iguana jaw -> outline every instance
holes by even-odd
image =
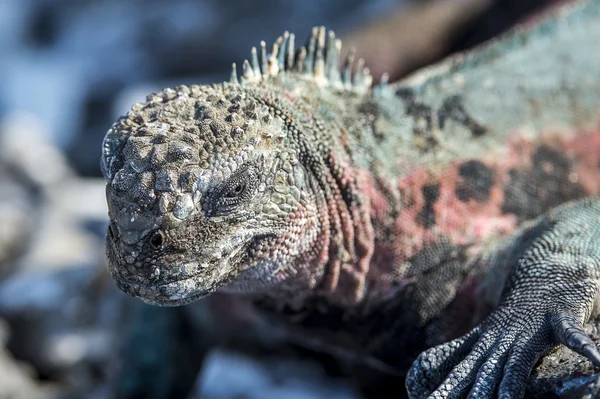
[[[188,279],[178,281],[161,286],[144,286],[140,284],[131,283],[115,278],[116,284],[118,288],[133,297],[139,298],[147,304],[168,307],[172,307],[186,305],[209,295],[214,291],[201,291],[188,296],[175,299],[170,298],[161,293],[176,290],[181,290],[180,284],[187,285],[187,281],[194,279],[193,277]]]
[[[187,304],[209,295],[234,280],[239,269],[243,267],[244,260],[249,244],[238,246],[223,258],[212,262],[184,261],[173,261],[163,260],[164,265],[153,265],[153,270],[181,270],[180,277],[175,274],[166,282],[159,283],[160,274],[149,279],[138,275],[125,272],[124,266],[118,260],[111,243],[107,242],[107,255],[110,272],[119,289],[131,296],[139,298],[150,304],[162,306],[178,306]]]

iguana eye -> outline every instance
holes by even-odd
[[[258,175],[253,167],[249,166],[244,166],[237,171],[226,181],[222,185],[216,189],[210,197],[208,203],[207,212],[208,216],[221,216],[230,213],[249,201],[255,194],[258,183]]]
[[[235,186],[224,195],[225,198],[233,198],[237,197],[242,194],[245,188],[245,183],[243,182],[238,182]]]

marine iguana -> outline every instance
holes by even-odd
[[[286,32],[268,54],[264,41],[244,64],[240,83],[234,66],[230,82],[204,86],[180,86],[151,95],[114,123],[104,138],[101,166],[106,180],[110,222],[106,242],[110,270],[120,289],[147,302],[165,306],[184,305],[217,291],[245,297],[326,346],[404,373],[410,398],[523,397],[528,376],[537,360],[549,349],[561,343],[600,365],[600,354],[582,327],[594,314],[600,281],[600,200],[600,57],[594,40],[600,36],[600,2],[588,1],[565,6],[548,17],[527,24],[494,41],[424,69],[391,85],[385,76],[374,86],[369,71],[351,50],[340,68],[341,42],[323,28],[314,28],[305,46],[295,49],[295,36]]]

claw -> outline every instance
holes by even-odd
[[[556,315],[550,320],[557,340],[575,352],[587,358],[597,366],[600,366],[600,353],[595,344],[585,331],[584,331],[582,323],[572,316],[562,314]]]
[[[479,327],[460,338],[427,350],[416,360],[408,374],[406,387],[411,398],[453,398],[462,397],[468,393],[468,398],[493,398],[496,393],[498,398],[523,398],[530,373],[541,355],[550,347],[557,343],[561,343],[592,361],[595,365],[600,366],[600,352],[593,341],[584,331],[582,319],[573,314],[559,313],[546,318],[541,314],[525,325],[520,323],[512,324],[516,312],[515,313],[496,311]]]

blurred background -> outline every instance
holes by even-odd
[[[386,71],[396,79],[452,53],[466,49],[500,33],[555,1],[545,0],[241,0],[0,0],[0,399],[73,398],[360,398],[342,372],[325,359],[281,344],[277,330],[264,325],[245,304],[217,295],[189,306],[168,309],[148,306],[119,292],[108,276],[104,255],[104,235],[107,223],[104,187],[99,168],[101,140],[113,121],[148,94],[176,84],[203,84],[228,80],[232,61],[239,64],[262,39],[270,43],[285,30],[295,32],[300,43],[314,25],[326,25],[364,57],[376,80]]]

